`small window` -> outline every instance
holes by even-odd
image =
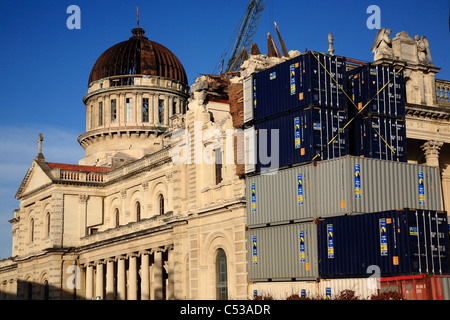
[[[173,100],[172,105],[172,115],[175,115],[177,112],[177,105],[175,100]]]
[[[158,111],[158,118],[159,124],[163,124],[164,122],[164,100],[160,99],[159,98]]]
[[[138,223],[141,219],[141,206],[139,200],[136,204],[136,220]]]
[[[131,122],[133,117],[132,112],[132,99],[130,98],[126,98],[126,122]]]
[[[101,126],[103,125],[103,102],[99,102],[99,106],[98,113],[99,114],[98,125]]]
[[[161,195],[159,195],[159,214],[162,215],[165,213],[164,208],[164,197],[161,193]]]
[[[142,107],[142,122],[144,123],[148,123],[149,121],[149,99],[147,98],[143,98]]]
[[[48,238],[50,235],[50,225],[51,227],[50,218],[50,214],[49,211],[46,215],[46,222],[47,226],[46,235]]]
[[[116,121],[117,117],[117,108],[116,99],[112,99],[111,102],[111,123],[114,123]]]
[[[228,290],[227,267],[227,259],[225,251],[223,249],[219,249],[217,253],[216,260],[216,296],[217,300],[228,300]]]
[[[217,184],[221,183],[223,178],[222,175],[222,150],[220,149],[216,149],[215,152],[215,176],[216,184]]]
[[[49,290],[50,292],[49,288],[50,290],[49,284],[47,280],[44,280],[44,300],[49,300]]]
[[[94,127],[95,122],[94,119],[95,118],[94,115],[94,108],[91,104],[90,111],[90,129],[93,129]]]
[[[30,242],[34,242],[34,219],[31,219],[30,224]]]
[[[120,219],[119,210],[117,209],[115,209],[115,226],[118,227],[120,226]]]

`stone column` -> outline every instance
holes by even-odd
[[[163,269],[162,249],[157,248],[154,252],[154,283],[153,287],[154,291],[154,299],[157,300],[162,300],[163,298]]]
[[[143,201],[142,206],[143,204],[143,209],[141,213],[141,219],[150,217],[149,211],[148,194],[149,186],[148,182],[144,182],[143,184],[142,182],[143,194]]]
[[[93,281],[94,271],[93,266],[90,262],[86,267],[86,298],[87,300],[91,300],[93,297],[93,285],[94,285]]]
[[[174,98],[173,96],[169,96],[169,122],[172,120],[170,120],[174,114],[174,107],[173,109],[174,103]],[[175,111],[176,113],[176,110]]]
[[[169,125],[169,110],[170,108],[169,103],[169,99],[167,95],[164,100],[164,125],[167,126]]]
[[[128,300],[137,300],[137,271],[138,273],[137,266],[137,256],[134,254],[130,254],[129,256],[128,254],[129,262],[129,285]]]
[[[159,123],[159,95],[155,94],[152,94],[153,102],[152,108],[153,118],[153,123],[154,125],[158,125]]]
[[[141,255],[141,300],[149,300],[150,298],[150,263],[149,265],[150,257],[150,253],[148,252],[142,252]]]
[[[117,102],[117,123],[121,126],[125,125],[126,121],[126,94],[124,93],[119,93],[119,99]]]
[[[425,154],[426,162],[427,165],[432,166],[439,167],[439,153],[441,148],[444,142],[429,140],[421,146],[421,147]]]
[[[120,300],[126,300],[126,277],[125,262],[125,258],[126,257],[122,256],[117,258],[118,263],[117,284],[117,299]]]
[[[168,277],[167,300],[174,300],[174,253],[173,246],[171,246],[167,249],[168,251],[167,271]]]
[[[111,123],[111,96],[109,95],[105,95],[104,112],[104,125],[105,127],[109,127]]]
[[[136,124],[142,124],[142,116],[143,98],[143,94],[141,93],[136,93],[136,98],[135,96],[136,103],[135,101],[136,109],[136,115],[135,120]]]
[[[103,261],[99,261],[97,264],[96,269],[96,292],[95,299],[100,298],[100,300],[103,300],[104,298],[104,293],[103,295],[104,289],[104,272],[103,267],[104,263]]]
[[[114,286],[115,272],[114,263],[115,263],[114,259],[109,259],[105,262],[107,263],[106,278],[106,292],[105,299],[108,300],[114,300]]]
[[[79,197],[79,201],[80,205],[79,210],[80,234],[84,236],[86,236],[88,232],[86,231],[88,230],[86,225],[87,221],[87,204],[89,199],[89,195],[80,195]]]
[[[448,212],[450,212],[450,167],[445,166],[448,168],[442,172],[442,188],[443,198],[444,210]]]

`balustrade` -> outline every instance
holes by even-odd
[[[437,103],[440,104],[450,104],[450,81],[436,79],[436,87]]]

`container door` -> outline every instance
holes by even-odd
[[[430,269],[429,270],[428,252],[429,240],[427,241],[426,219],[421,211],[417,210],[413,210],[410,214],[410,245],[412,264],[412,272],[417,273],[428,273]]]
[[[254,98],[253,83],[253,76],[244,79],[243,84],[243,95],[244,123],[245,123],[249,122],[253,120]]]
[[[405,300],[427,300],[431,298],[429,294],[429,289],[427,285],[427,283],[425,279],[418,279],[412,278],[414,279],[406,279],[402,280],[402,292],[404,296]]]
[[[429,232],[430,242],[429,250],[431,259],[432,271],[433,274],[442,274],[448,272],[447,249],[447,245],[448,241],[447,232],[448,228],[447,217],[445,213],[442,213],[433,211],[429,211],[427,215],[428,217]]]
[[[255,171],[256,167],[257,154],[256,153],[257,149],[256,148],[256,137],[254,128],[251,128],[244,130],[244,145],[245,167],[245,174],[250,173]]]

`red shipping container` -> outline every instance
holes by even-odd
[[[450,276],[428,275],[423,274],[421,275],[415,275],[403,276],[380,278],[380,292],[391,291],[402,293],[405,300],[450,300]]]

